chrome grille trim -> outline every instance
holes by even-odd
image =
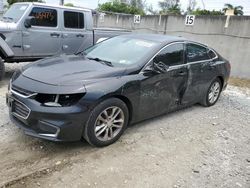
[[[10,92],[13,94],[23,98],[29,98],[37,95],[37,93],[34,93],[25,95],[22,93],[18,92],[19,89],[12,86],[11,81],[10,83]],[[25,94],[25,91],[24,92]]]
[[[28,119],[29,115],[30,115],[31,109],[29,108],[23,103],[15,99],[14,99],[13,103],[16,103],[16,102],[22,105],[23,105],[23,108],[24,106],[27,110],[28,111],[26,116],[22,116],[21,114],[17,114],[19,113],[15,111],[13,112],[14,111],[11,112],[15,117],[24,119],[24,120]],[[13,104],[15,105],[17,104]],[[22,108],[21,110],[23,110]],[[20,106],[19,107],[20,109]]]

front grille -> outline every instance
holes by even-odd
[[[30,96],[34,94],[34,93],[24,89],[20,88],[16,86],[12,85],[11,87],[11,91],[12,89],[13,91],[18,93],[24,96]]]
[[[30,109],[22,103],[21,103],[17,101],[13,101],[12,106],[12,111],[13,115],[23,118],[23,119],[27,119],[29,115],[30,111]]]

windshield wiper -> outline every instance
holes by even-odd
[[[113,67],[113,66],[112,62],[100,59],[101,58],[98,58],[86,57],[90,60],[92,60],[103,63],[109,66]]]
[[[13,19],[14,18],[10,17],[3,16],[2,18],[9,21],[13,21]]]
[[[80,51],[80,52],[75,53],[75,55],[80,55],[84,56],[88,54],[84,51]]]

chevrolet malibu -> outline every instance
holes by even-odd
[[[214,105],[219,98],[221,92],[226,88],[231,69],[229,62],[208,46],[179,37],[160,35],[133,34],[115,37],[102,42],[76,55],[66,55],[40,60],[30,64],[15,72],[10,82],[6,99],[9,107],[10,119],[28,135],[53,141],[77,141],[83,138],[93,145],[99,147],[110,145],[119,139],[128,125],[137,122],[199,103],[207,107]]]

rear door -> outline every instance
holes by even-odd
[[[26,56],[40,57],[43,56],[49,56],[53,55],[58,54],[61,52],[61,33],[59,28],[58,15],[58,10],[55,8],[49,8],[36,6],[32,8],[30,14],[29,12],[29,16],[31,16],[35,17],[35,21],[31,27],[29,28],[25,28],[24,26],[23,37],[23,47],[25,55]]]
[[[85,31],[84,12],[71,10],[64,10],[63,13],[63,29],[62,40],[63,46],[62,44],[63,53],[69,54],[73,54],[76,53],[84,41],[87,37]]]
[[[186,104],[194,102],[198,102],[204,95],[204,94],[209,86],[216,73],[215,71],[216,71],[214,64],[214,59],[216,55],[215,53],[211,59],[210,55],[212,55],[212,53],[207,47],[197,43],[187,43],[186,46],[186,54],[187,64],[189,68],[189,72],[188,83],[187,89],[183,98],[183,103]]]

